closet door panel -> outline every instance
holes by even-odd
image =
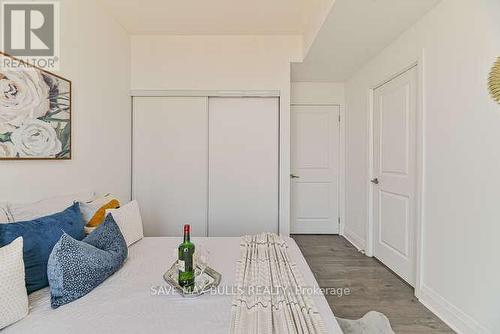
[[[196,236],[205,236],[207,232],[208,128],[207,98],[199,97],[139,97],[134,99],[133,126],[133,197],[139,201],[146,236],[181,236],[183,224],[188,223],[192,225],[192,234]]]
[[[279,98],[209,98],[209,236],[237,236],[265,232],[278,232],[278,203],[279,151]]]

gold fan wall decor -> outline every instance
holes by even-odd
[[[488,84],[490,92],[490,93],[495,101],[500,104],[500,57],[498,57],[496,63],[494,64],[490,74]]]

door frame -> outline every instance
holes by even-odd
[[[415,240],[414,244],[415,286],[415,297],[420,298],[423,281],[423,239],[424,217],[424,190],[425,168],[425,119],[424,60],[424,49],[416,60],[411,62],[401,70],[391,75],[387,76],[369,88],[368,93],[369,110],[368,115],[368,169],[367,173],[368,193],[368,220],[366,228],[366,256],[374,257],[374,231],[373,208],[373,197],[374,187],[370,180],[376,176],[373,174],[374,140],[373,136],[374,132],[374,94],[376,89],[408,71],[413,68],[417,68],[417,94],[416,119],[416,176],[415,201],[414,232]]]
[[[345,189],[346,160],[346,112],[345,105],[340,103],[291,103],[290,108],[290,114],[292,111],[292,107],[299,106],[324,106],[339,107],[339,114],[340,118],[339,123],[339,155],[338,164],[339,176],[338,185],[339,183],[338,192],[338,203],[339,217],[340,221],[338,222],[339,226],[338,230],[339,235],[344,235],[345,217],[345,207],[346,203],[345,196],[346,194]],[[291,209],[292,211],[291,202],[292,190],[290,186],[290,226],[291,224]],[[291,129],[292,127],[290,122],[290,138],[293,135]],[[290,151],[292,149],[290,140]],[[290,171],[292,167],[290,163]]]

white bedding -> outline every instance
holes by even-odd
[[[204,334],[229,333],[231,314],[232,295],[205,295],[191,300],[174,294],[162,295],[155,294],[159,286],[168,287],[161,276],[175,260],[175,251],[179,242],[180,238],[145,238],[129,248],[129,256],[123,268],[86,296],[74,302],[54,310],[50,306],[50,296],[48,288],[36,292],[30,295],[30,313],[26,318],[2,331],[2,334],[32,333],[41,334],[61,334],[72,333],[76,334],[101,333],[121,334],[136,333],[177,333],[183,328],[183,333]],[[192,238],[195,245],[207,248],[210,252],[210,266],[221,273],[223,278],[220,286],[234,286],[236,265],[239,255],[240,238]],[[342,332],[324,296],[313,296],[314,301],[322,317],[328,333],[337,334]],[[291,258],[297,263],[306,283],[313,287],[318,287],[314,277],[293,239],[287,239]]]

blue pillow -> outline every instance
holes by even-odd
[[[110,214],[109,214],[103,223],[87,237],[80,242],[65,233],[54,247],[49,257],[47,270],[51,293],[51,305],[53,309],[78,299],[87,294],[121,268],[128,255],[128,249],[124,238],[118,226]]]
[[[25,273],[26,287],[29,294],[44,287],[48,286],[47,273],[47,262],[53,247],[64,233],[66,233],[76,239],[80,240],[85,237],[84,228],[85,223],[82,217],[78,203],[74,203],[72,206],[61,212],[34,220],[7,224],[0,224],[0,247],[3,247],[19,237],[23,237],[24,242],[23,253],[23,257],[25,268]]]

